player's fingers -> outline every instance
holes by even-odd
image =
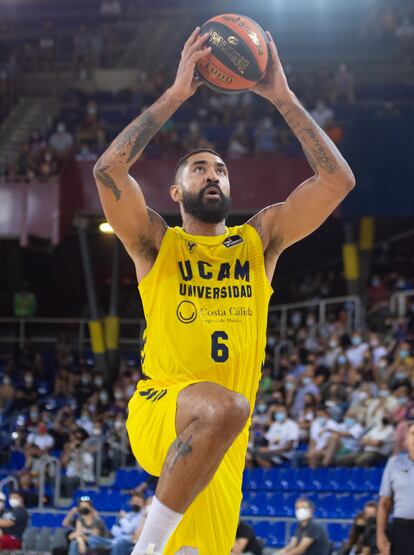
[[[268,36],[270,53],[272,58],[272,61],[277,63],[277,65],[281,65],[280,59],[278,53],[277,48],[272,36],[271,36],[270,32],[266,31],[267,38]]]
[[[182,55],[187,51],[190,46],[194,43],[196,39],[199,34],[200,28],[201,27],[197,26],[192,33],[185,43],[183,48],[182,51]]]
[[[207,47],[201,50],[198,50],[192,54],[191,58],[190,59],[192,63],[196,63],[197,61],[211,52],[212,48],[211,47]]]
[[[196,51],[200,50],[208,38],[209,34],[207,33],[202,34],[204,35],[200,35],[198,39],[188,48],[187,52],[186,52],[188,56],[192,56],[192,54]]]

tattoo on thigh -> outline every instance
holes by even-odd
[[[177,437],[173,444],[171,446],[169,450],[166,462],[166,466],[169,473],[173,471],[178,461],[182,458],[192,453],[192,434],[186,439],[182,439],[181,437]]]

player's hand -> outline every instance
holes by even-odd
[[[377,545],[380,555],[389,555],[390,553],[390,543],[386,535],[384,534],[378,534],[377,537]]]
[[[202,83],[201,79],[195,77],[195,66],[197,61],[206,55],[211,51],[211,47],[205,47],[205,42],[208,37],[208,33],[201,36],[199,34],[200,28],[197,27],[186,42],[181,53],[181,58],[174,83],[170,90],[174,97],[182,101],[184,101],[194,94],[197,89]]]
[[[289,88],[286,76],[283,69],[280,59],[278,55],[276,46],[270,33],[266,30],[266,34],[269,41],[269,48],[270,58],[265,76],[253,87],[252,91],[261,96],[271,101],[282,101],[286,98],[291,97],[292,93]]]

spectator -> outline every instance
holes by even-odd
[[[414,544],[413,540],[414,534],[414,421],[410,421],[407,432],[407,443],[408,453],[401,454],[391,457],[386,466],[382,479],[380,491],[380,499],[377,520],[377,545],[381,554],[390,552],[394,555],[414,555]],[[393,519],[389,536],[387,534],[388,519],[393,507]]]
[[[117,523],[112,526],[111,531],[113,538],[111,541],[112,550],[111,551],[111,555],[129,555],[131,552],[137,540],[136,531],[142,527],[145,516],[145,500],[143,494],[136,492],[132,494],[130,502],[132,511],[128,512],[121,511]]]
[[[36,431],[29,433],[26,441],[28,446],[37,446],[41,451],[41,455],[48,454],[54,445],[54,440],[52,436],[48,433],[46,424],[43,422],[39,422],[38,426]]]
[[[236,127],[230,138],[227,150],[227,157],[230,159],[236,159],[250,154],[250,143],[247,131],[245,122],[239,122]]]
[[[82,482],[91,483],[95,482],[94,467],[94,457],[85,447],[80,439],[79,434],[75,434],[65,445],[61,458],[62,467],[65,469],[65,473],[62,477],[62,491],[64,496],[72,498],[75,491]]]
[[[91,499],[87,496],[81,497],[77,508],[72,509],[65,518],[63,522],[63,526],[68,527],[74,527],[74,531],[70,533],[68,537],[70,541],[69,550],[69,555],[77,555],[86,553],[89,548],[93,549],[101,545],[100,539],[108,537],[108,533],[104,523],[97,512],[94,508]]]
[[[294,455],[295,449],[299,443],[300,431],[298,424],[293,420],[289,418],[286,407],[282,405],[277,405],[273,414],[274,421],[265,435],[265,437],[268,442],[268,446],[264,447],[260,447],[255,450],[255,455],[257,463],[261,466],[266,467],[270,467],[291,460]]]
[[[54,158],[52,152],[47,148],[43,153],[41,158],[38,164],[36,172],[37,175],[42,178],[47,179],[58,174],[58,166],[57,162]]]
[[[12,404],[15,396],[15,389],[12,383],[12,381],[9,375],[4,375],[1,380],[0,391],[0,416],[1,414],[5,415],[8,411]]]
[[[372,540],[372,522],[375,521],[377,513],[377,503],[370,501],[365,504],[362,512],[357,514],[353,521],[350,533],[349,538],[341,547],[338,555],[350,555],[356,553],[361,553],[361,550],[366,542],[368,534]]]
[[[298,521],[298,525],[295,532],[287,546],[277,553],[280,555],[329,555],[330,551],[330,545],[326,533],[325,528],[316,522],[313,518],[314,509],[312,504],[307,498],[298,498],[295,504],[295,514]]]
[[[19,550],[22,546],[22,539],[28,520],[29,515],[24,506],[24,501],[22,495],[18,492],[12,492],[9,496],[9,501],[10,509],[4,511],[0,517],[0,549],[9,550]],[[2,501],[5,502],[5,497],[2,493]]]
[[[94,162],[96,161],[98,157],[96,153],[92,150],[90,146],[87,142],[84,142],[79,145],[79,147],[75,157],[77,161],[85,161]]]
[[[319,99],[316,104],[315,109],[310,112],[311,115],[321,128],[325,128],[327,122],[334,118],[334,113],[332,108],[328,107],[324,100]]]
[[[262,119],[256,128],[254,132],[254,150],[256,154],[263,154],[274,153],[278,148],[278,131],[270,117],[266,115],[266,117]]]
[[[385,413],[381,423],[377,423],[362,436],[359,442],[362,449],[355,453],[340,457],[340,466],[375,466],[384,462],[391,453],[393,443],[394,429],[390,415]]]
[[[337,71],[334,76],[334,86],[331,95],[332,103],[335,104],[338,99],[345,101],[350,104],[355,102],[355,79],[353,75],[349,70],[345,63],[341,63],[339,66]]]
[[[256,537],[253,529],[246,523],[240,520],[239,521],[236,533],[236,539],[231,552],[231,555],[239,555],[245,553],[251,555],[262,555],[263,552],[261,544]]]
[[[339,424],[336,430],[329,439],[326,449],[322,464],[329,467],[332,462],[341,467],[343,457],[348,455],[357,453],[359,449],[359,438],[364,434],[364,429],[354,416],[355,412],[351,409],[349,409],[345,417],[343,422]]]
[[[311,468],[315,468],[319,467],[324,456],[327,445],[333,433],[337,431],[339,425],[329,416],[329,412],[325,406],[321,405],[317,410],[316,415],[316,419],[312,422],[310,430],[310,439],[309,448],[306,457]]]
[[[49,147],[53,156],[55,156],[60,163],[69,157],[72,152],[74,145],[74,139],[72,134],[68,131],[67,131],[65,123],[61,121],[57,125],[56,130],[51,136],[49,140]]]
[[[364,357],[365,352],[369,349],[367,342],[363,340],[360,332],[353,332],[351,339],[351,346],[347,349],[346,354],[347,359],[350,363],[353,368],[357,368],[362,364]]]
[[[11,411],[20,410],[30,406],[34,403],[37,397],[37,389],[31,372],[25,372],[24,377],[24,382],[16,391],[15,398],[10,409]]]
[[[28,283],[24,281],[20,289],[14,293],[13,301],[14,305],[14,317],[19,318],[30,318],[34,317],[37,311],[37,301],[36,297],[34,293],[30,291]]]

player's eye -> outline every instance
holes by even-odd
[[[198,170],[204,171],[204,168],[201,166],[196,166],[194,171],[197,172],[198,172]]]
[[[217,169],[217,173],[224,175],[226,174],[224,173],[226,173],[224,168],[221,167]]]

